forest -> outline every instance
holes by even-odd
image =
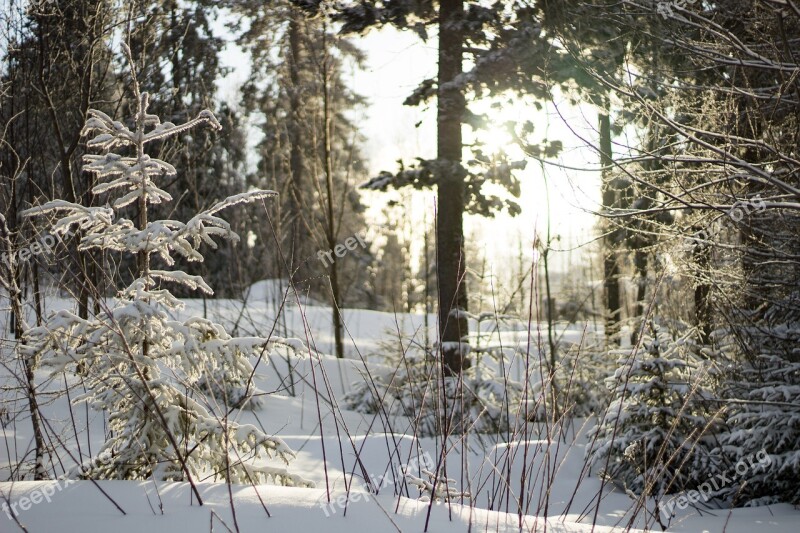
[[[777,0],[0,0],[0,532],[260,531],[274,527],[308,531],[556,531],[797,532],[800,518],[800,2]]]

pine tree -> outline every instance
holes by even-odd
[[[797,351],[797,342],[800,337],[800,312],[797,305],[800,295],[796,290],[788,293],[784,298],[772,302],[755,317],[751,326],[737,328],[736,333],[747,337],[750,347],[758,351],[759,355],[743,362],[739,371],[731,373],[723,395],[738,400],[729,405],[726,414],[728,429],[719,435],[720,451],[729,475],[740,479],[743,473],[735,471],[744,461],[758,454],[767,455],[769,461],[747,469],[746,483],[729,487],[726,495],[737,504],[771,503],[783,501],[800,505],[800,486],[797,481],[800,475],[800,362],[791,358]]]
[[[215,197],[224,197],[246,189],[246,154],[247,144],[242,127],[243,121],[232,104],[223,102],[218,90],[218,81],[227,74],[220,57],[227,41],[218,35],[213,26],[220,3],[207,0],[147,0],[131,7],[140,22],[132,29],[129,40],[134,57],[141,58],[139,68],[141,89],[151,95],[151,112],[166,120],[176,123],[190,119],[194,109],[207,108],[213,111],[223,126],[223,130],[197,130],[193,135],[160,143],[158,157],[174,162],[178,173],[163,189],[181,200],[171,206],[153,206],[153,216],[166,216],[183,220],[210,205]],[[176,259],[179,269],[202,276],[215,288],[216,297],[239,297],[243,288],[260,279],[256,269],[247,264],[249,247],[235,251],[226,241],[201,264]],[[259,205],[250,209],[241,209],[227,219],[234,231],[243,232],[259,226],[253,223],[264,219],[264,210]],[[179,296],[189,296],[189,291],[177,286],[174,292]],[[118,270],[124,280],[128,267],[123,263]],[[131,95],[126,87],[125,96]]]
[[[633,493],[657,496],[691,488],[706,479],[701,470],[707,462],[707,444],[703,440],[711,431],[707,428],[708,416],[702,406],[706,396],[700,380],[692,377],[697,365],[692,356],[692,329],[676,337],[651,324],[651,334],[642,340],[643,353],[634,352],[620,359],[621,365],[607,383],[613,388],[612,401],[598,425],[590,433],[598,439],[589,453],[589,463],[600,468],[601,473]]]
[[[148,113],[149,95],[140,91],[133,72],[133,89],[137,104],[133,129],[97,110],[91,110],[82,132],[84,136],[93,135],[86,146],[102,153],[85,155],[83,170],[98,177],[93,194],[123,193],[107,207],[88,207],[58,199],[27,211],[28,216],[60,213],[52,232],[62,234],[74,227],[82,229],[81,250],[111,250],[136,256],[137,272],[132,284],[120,290],[114,302],[97,316],[83,319],[68,311],[59,311],[42,326],[26,332],[26,355],[41,358],[42,365],[57,373],[70,369],[83,374],[89,391],[79,399],[108,414],[109,435],[87,476],[108,479],[138,479],[191,480],[200,473],[235,482],[274,482],[286,485],[305,486],[310,484],[284,468],[252,463],[255,459],[278,458],[287,464],[295,455],[280,438],[268,436],[253,426],[230,421],[231,407],[199,394],[205,379],[223,380],[216,385],[230,391],[221,397],[227,401],[245,383],[249,395],[253,370],[247,356],[262,354],[278,341],[261,338],[231,338],[222,327],[200,317],[178,322],[169,315],[183,305],[162,283],[172,283],[209,294],[213,292],[203,279],[178,270],[152,269],[153,260],[172,267],[177,256],[193,262],[204,260],[198,249],[201,243],[216,248],[214,237],[237,240],[228,223],[216,215],[226,208],[275,196],[271,191],[253,191],[228,198],[199,213],[185,223],[173,220],[148,220],[148,208],[173,199],[155,181],[176,175],[174,166],[148,155],[145,148],[204,124],[217,130],[220,126],[214,115],[207,110],[179,126]],[[129,205],[138,207],[138,222],[117,216]],[[129,148],[131,156],[117,153],[120,148]]]
[[[463,228],[464,214],[492,215],[505,210],[512,216],[519,214],[520,185],[514,171],[524,168],[525,161],[512,161],[504,154],[486,154],[479,145],[471,146],[472,158],[462,158],[466,146],[462,133],[464,124],[479,129],[493,123],[491,117],[473,112],[467,103],[487,95],[506,99],[511,93],[539,97],[549,96],[552,86],[561,83],[562,54],[553,54],[553,38],[544,31],[537,9],[520,2],[484,2],[476,0],[444,0],[425,2],[372,1],[360,0],[333,4],[319,0],[291,0],[310,13],[322,13],[341,24],[341,33],[362,33],[373,27],[387,25],[414,32],[425,42],[428,38],[428,28],[438,31],[438,71],[436,79],[425,79],[404,103],[414,106],[436,99],[437,119],[437,157],[432,160],[422,160],[411,168],[402,166],[398,172],[382,172],[363,187],[378,190],[386,190],[395,187],[433,188],[437,189],[436,238],[439,336],[444,373],[458,375],[472,364],[469,354],[468,291],[465,283],[467,258]],[[561,151],[559,142],[528,143],[535,128],[530,121],[516,128],[525,139],[519,139],[529,153],[538,158],[551,157]]]

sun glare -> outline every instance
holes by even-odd
[[[476,139],[476,145],[486,154],[491,156],[502,153],[509,154],[518,150],[508,129],[504,123],[500,122],[492,122],[488,128],[482,131],[477,132]]]
[[[517,156],[521,155],[516,145],[510,128],[516,128],[519,123],[534,119],[533,108],[520,100],[507,99],[503,101],[480,101],[473,104],[473,112],[484,117],[486,121],[485,126],[472,132],[474,147],[481,149],[486,155],[492,155],[504,153],[510,156]]]

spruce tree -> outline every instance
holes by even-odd
[[[797,341],[800,336],[800,312],[797,305],[800,295],[795,289],[781,299],[773,301],[756,315],[750,315],[752,322],[748,327],[737,328],[736,334],[748,337],[749,346],[760,355],[749,357],[741,363],[739,370],[731,373],[723,395],[737,400],[729,405],[726,412],[727,430],[719,435],[720,447],[718,451],[727,466],[727,473],[735,478],[741,478],[741,464],[756,455],[765,456],[769,459],[747,469],[746,482],[729,487],[725,494],[737,504],[773,503],[783,501],[800,505],[800,486],[797,481],[800,475],[800,363],[796,359]]]
[[[81,232],[80,250],[111,250],[136,257],[136,277],[100,314],[84,319],[65,309],[50,317],[43,326],[30,329],[25,338],[27,356],[41,358],[41,364],[56,373],[71,370],[82,374],[89,391],[78,399],[108,414],[108,437],[87,476],[104,479],[137,479],[190,480],[202,474],[235,482],[273,482],[286,485],[308,486],[306,481],[280,467],[254,462],[258,459],[278,458],[287,464],[295,455],[281,439],[267,435],[252,425],[235,423],[232,402],[241,405],[252,391],[253,367],[247,357],[264,354],[277,341],[255,337],[231,338],[220,325],[199,317],[181,321],[171,317],[183,305],[163,284],[174,284],[212,295],[212,290],[202,278],[179,270],[155,269],[152,263],[159,262],[169,268],[178,256],[195,263],[204,260],[198,249],[202,243],[216,248],[215,237],[237,240],[228,223],[216,215],[225,208],[273,197],[275,192],[258,190],[229,197],[183,222],[172,220],[148,220],[149,207],[173,200],[157,183],[176,174],[173,165],[147,155],[147,147],[202,125],[219,130],[219,122],[209,110],[202,111],[193,119],[177,126],[148,113],[149,95],[140,91],[134,71],[133,91],[137,104],[132,128],[93,108],[83,128],[89,150],[102,153],[85,155],[83,170],[97,176],[94,195],[119,195],[104,207],[89,207],[58,199],[27,211],[26,215],[60,214],[51,231],[59,235],[78,227]],[[202,393],[210,379],[224,393],[217,395],[223,402]],[[137,222],[120,216],[128,206],[136,206]]]
[[[703,469],[707,463],[707,445],[704,441],[709,418],[703,407],[703,400],[707,399],[701,380],[692,376],[702,376],[702,372],[693,373],[698,364],[692,353],[694,344],[692,340],[693,330],[675,336],[651,324],[651,333],[643,339],[642,350],[625,355],[620,361],[621,365],[607,382],[613,388],[612,401],[598,425],[590,433],[598,438],[589,453],[589,462],[600,469],[601,473],[633,493],[657,496],[691,488],[704,480]]]

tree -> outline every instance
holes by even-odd
[[[372,27],[390,24],[402,29],[412,29],[423,39],[427,39],[427,27],[435,27],[438,34],[438,71],[436,80],[425,80],[405,102],[409,105],[417,105],[435,96],[437,109],[437,159],[421,160],[411,168],[402,167],[398,173],[383,172],[365,185],[367,189],[384,190],[393,187],[437,188],[436,232],[439,338],[443,373],[455,376],[470,366],[467,317],[466,262],[464,247],[463,219],[466,212],[487,216],[504,209],[515,215],[520,209],[514,198],[519,197],[519,184],[513,174],[514,170],[524,167],[524,163],[489,157],[477,147],[470,161],[463,161],[462,125],[468,124],[478,127],[488,119],[472,113],[466,103],[467,91],[479,96],[488,89],[497,95],[507,90],[528,91],[532,94],[546,94],[550,87],[541,82],[541,73],[533,77],[520,66],[520,60],[532,58],[548,47],[530,12],[517,4],[506,6],[499,2],[489,5],[477,1],[445,0],[434,2],[360,1],[330,6],[318,0],[295,0],[295,4],[314,14],[322,12],[341,24],[341,33],[363,32]],[[543,155],[559,151],[556,142],[528,148]],[[482,187],[489,183],[498,184],[508,192],[504,195],[490,195]],[[470,54],[474,67],[468,71],[463,69],[464,52]],[[528,132],[532,131],[532,123],[527,123]],[[533,63],[542,65],[540,58]]]
[[[17,3],[25,6],[16,13],[9,9],[10,20],[16,20],[19,25],[15,35],[8,35],[8,54],[4,57],[7,67],[3,72],[12,89],[3,99],[0,109],[0,120],[10,149],[0,151],[6,169],[12,168],[10,157],[13,153],[23,165],[16,180],[9,183],[12,194],[9,221],[14,240],[23,236],[15,216],[25,205],[44,198],[51,199],[59,196],[78,202],[91,188],[90,177],[80,172],[80,160],[84,147],[79,133],[90,101],[108,112],[120,100],[115,90],[112,55],[107,43],[118,19],[109,3],[84,0],[55,0],[51,2]],[[100,274],[91,257],[74,251],[75,241],[68,243],[74,255],[59,272],[68,274],[69,285],[79,296],[80,314],[85,317],[89,312],[89,300]],[[38,284],[40,265],[34,260],[30,264],[34,286]],[[38,286],[34,296],[38,299]]]
[[[563,56],[554,76],[563,82],[569,82],[571,92],[577,96],[576,100],[590,103],[597,108],[598,118],[597,127],[598,141],[593,147],[599,154],[601,166],[601,203],[604,214],[645,210],[654,203],[653,191],[634,175],[641,170],[631,171],[615,164],[613,139],[629,124],[644,129],[645,137],[654,140],[662,133],[656,126],[648,135],[647,130],[651,126],[649,114],[626,112],[624,96],[613,90],[634,68],[643,73],[637,80],[637,89],[641,94],[658,95],[663,75],[660,65],[670,62],[670,56],[647,35],[659,33],[659,22],[624,3],[610,1],[588,2],[581,0],[566,0],[562,2],[534,2],[546,29],[558,37],[556,46]],[[605,336],[608,346],[620,346],[624,304],[621,283],[625,252],[634,251],[634,262],[639,283],[635,316],[643,320],[644,311],[643,300],[648,267],[647,249],[655,243],[647,236],[653,225],[642,216],[636,220],[643,226],[642,231],[634,231],[616,219],[607,217],[602,220],[604,255]],[[641,172],[653,174],[658,163],[643,160]],[[646,143],[647,154],[659,153],[657,143]],[[599,16],[606,23],[596,24]],[[621,146],[622,152],[634,147]],[[636,337],[636,324],[632,338]]]
[[[718,467],[722,472],[742,481],[724,488],[723,495],[736,505],[768,504],[777,502],[800,503],[800,489],[796,481],[800,473],[800,451],[796,448],[800,437],[800,364],[788,362],[783,358],[774,354],[765,354],[752,363],[745,365],[735,380],[728,382],[731,396],[741,399],[728,410],[726,419],[729,429],[720,433],[718,455],[723,459]],[[767,464],[752,465],[752,456],[765,455],[769,460]],[[779,319],[786,325],[798,326],[796,310],[790,320]],[[740,466],[748,460],[750,464],[745,477]]]
[[[331,302],[335,354],[342,358],[344,354],[344,325],[340,310],[343,306],[363,304],[367,281],[364,268],[372,258],[367,250],[360,249],[326,262],[319,262],[318,252],[332,250],[345,239],[357,234],[362,235],[366,227],[360,196],[356,190],[357,181],[363,180],[364,167],[359,147],[362,137],[352,119],[352,113],[364,101],[349,89],[343,74],[348,64],[361,64],[364,54],[344,37],[334,35],[325,21],[306,19],[300,11],[288,2],[278,2],[268,5],[233,1],[233,8],[250,22],[241,39],[250,53],[254,71],[244,90],[244,108],[257,120],[264,136],[258,146],[258,171],[250,176],[250,184],[273,188],[282,193],[273,228],[286,256],[286,264],[281,260],[268,263],[267,277],[288,278],[293,287]]]
[[[463,218],[465,209],[464,180],[461,164],[463,146],[461,129],[466,107],[464,95],[455,82],[457,77],[462,74],[463,49],[465,37],[461,27],[464,11],[464,0],[441,0],[438,15],[439,45],[438,49],[437,140],[437,250],[439,333],[445,374],[457,374],[470,366],[468,356],[468,321],[465,315],[468,309],[466,286],[466,259],[464,243]]]
[[[129,9],[136,23],[131,27],[129,42],[134,56],[138,58],[142,89],[152,95],[151,112],[173,122],[189,120],[193,109],[211,108],[224,127],[222,131],[206,129],[196,131],[190,138],[161,142],[158,157],[178,161],[176,177],[164,184],[164,189],[179,199],[174,206],[153,206],[153,215],[184,219],[209,206],[220,196],[226,196],[247,188],[246,137],[243,128],[244,117],[231,102],[222,102],[217,90],[218,81],[227,74],[219,57],[226,43],[213,29],[214,16],[220,9],[216,2],[205,0],[178,1],[174,0],[150,0],[131,3]],[[179,267],[187,272],[204,276],[215,288],[219,296],[238,297],[244,288],[259,279],[245,248],[235,253],[226,241],[201,264],[193,263],[177,258]],[[236,232],[245,232],[254,227],[253,220],[263,220],[263,213],[253,209],[234,212],[229,221]],[[123,262],[117,270],[126,282],[130,280],[127,270],[131,267]],[[124,86],[124,95],[136,106],[129,87]],[[187,296],[185,289],[176,286],[176,295]]]
[[[87,187],[86,176],[80,174],[78,163],[83,149],[79,133],[89,101],[100,101],[111,107],[116,100],[113,92],[114,78],[108,74],[112,56],[104,41],[114,24],[114,15],[107,2],[55,1],[49,2],[12,2],[4,6],[2,36],[4,46],[0,82],[0,197],[0,211],[4,214],[0,229],[0,244],[5,258],[0,266],[0,283],[6,290],[12,305],[11,327],[16,343],[15,350],[24,378],[35,444],[34,479],[45,479],[45,446],[34,380],[38,359],[21,355],[23,333],[28,327],[27,312],[29,305],[35,314],[35,325],[41,325],[45,304],[41,295],[49,273],[67,277],[66,288],[77,291],[80,316],[89,314],[89,297],[98,275],[86,254],[76,253],[65,265],[53,269],[40,260],[37,254],[30,254],[23,260],[18,260],[20,252],[39,245],[38,229],[18,216],[23,209],[39,201],[61,195],[74,201],[84,195]]]
[[[669,143],[657,151],[644,144],[641,156],[623,164],[627,169],[651,159],[658,163],[656,173],[630,173],[654,192],[652,204],[637,213],[613,214],[620,221],[678,211],[670,228],[660,227],[661,235],[678,239],[669,257],[687,280],[682,299],[713,349],[705,350],[705,357],[726,363],[720,395],[731,402],[725,417],[731,428],[719,432],[718,460],[730,466],[762,446],[767,454],[778,459],[779,467],[754,471],[753,484],[740,485],[742,499],[753,502],[797,499],[786,480],[796,473],[797,438],[793,438],[797,351],[798,267],[797,162],[793,156],[798,142],[796,100],[786,101],[783,95],[796,92],[796,82],[785,75],[798,67],[791,45],[800,33],[800,16],[795,10],[744,0],[678,6],[665,17],[630,0],[623,3],[643,16],[638,31],[629,20],[608,20],[627,26],[662,50],[661,57],[681,59],[661,62],[658,91],[646,91],[636,74],[611,86],[630,103],[630,111],[647,116]],[[776,424],[790,429],[779,434],[771,430]],[[642,227],[644,233],[653,233],[654,227]]]
[[[176,169],[167,162],[148,156],[147,148],[199,126],[221,127],[214,115],[205,109],[193,119],[177,126],[148,113],[149,95],[139,90],[134,69],[132,89],[138,103],[133,130],[99,110],[91,109],[82,134],[93,135],[86,146],[103,154],[85,156],[84,171],[95,174],[100,181],[91,191],[97,195],[121,193],[108,207],[90,207],[59,199],[26,211],[27,216],[61,213],[52,230],[60,235],[77,225],[83,232],[80,250],[109,249],[136,256],[137,272],[132,284],[120,290],[115,304],[97,316],[84,319],[66,310],[51,316],[45,325],[25,332],[25,355],[40,358],[55,374],[70,368],[84,374],[89,392],[79,399],[109,414],[109,435],[88,476],[110,479],[142,479],[191,480],[202,472],[235,482],[259,482],[269,480],[286,485],[305,486],[309,483],[281,468],[252,464],[253,459],[277,457],[288,464],[295,454],[277,437],[269,437],[253,426],[229,421],[231,407],[195,393],[202,389],[201,381],[212,376],[225,380],[219,386],[249,387],[254,371],[247,357],[264,354],[276,341],[262,338],[231,338],[221,326],[197,317],[183,322],[171,319],[167,311],[175,311],[182,305],[162,283],[173,283],[212,294],[204,279],[179,271],[152,268],[159,262],[171,267],[178,255],[195,262],[204,260],[198,249],[202,243],[215,247],[214,237],[237,238],[217,213],[228,207],[272,197],[272,191],[254,191],[226,198],[186,221],[148,220],[148,208],[173,199],[154,180],[176,176]],[[137,206],[137,222],[118,216],[131,206]],[[120,148],[130,148],[131,156],[117,153]],[[195,497],[203,501],[192,483]]]
[[[5,216],[0,213],[0,241],[3,259],[0,263],[0,286],[8,296],[12,315],[14,319],[13,331],[14,337],[17,342],[16,349],[25,377],[25,387],[34,438],[35,452],[34,469],[34,480],[47,479],[44,464],[45,447],[40,418],[34,372],[38,362],[36,356],[29,356],[24,353],[24,347],[19,343],[23,339],[24,331],[28,328],[23,305],[23,295],[18,283],[18,264],[8,225]]]
[[[638,354],[635,349],[620,360],[622,364],[607,381],[613,388],[612,401],[599,423],[591,432],[598,439],[590,451],[589,462],[601,468],[602,473],[632,492],[654,497],[692,488],[705,480],[703,472],[710,447],[701,443],[711,433],[708,413],[702,408],[707,396],[700,380],[692,378],[689,370],[698,363],[692,354],[692,331],[684,332],[678,338],[652,325],[652,333],[642,340],[644,353]]]

